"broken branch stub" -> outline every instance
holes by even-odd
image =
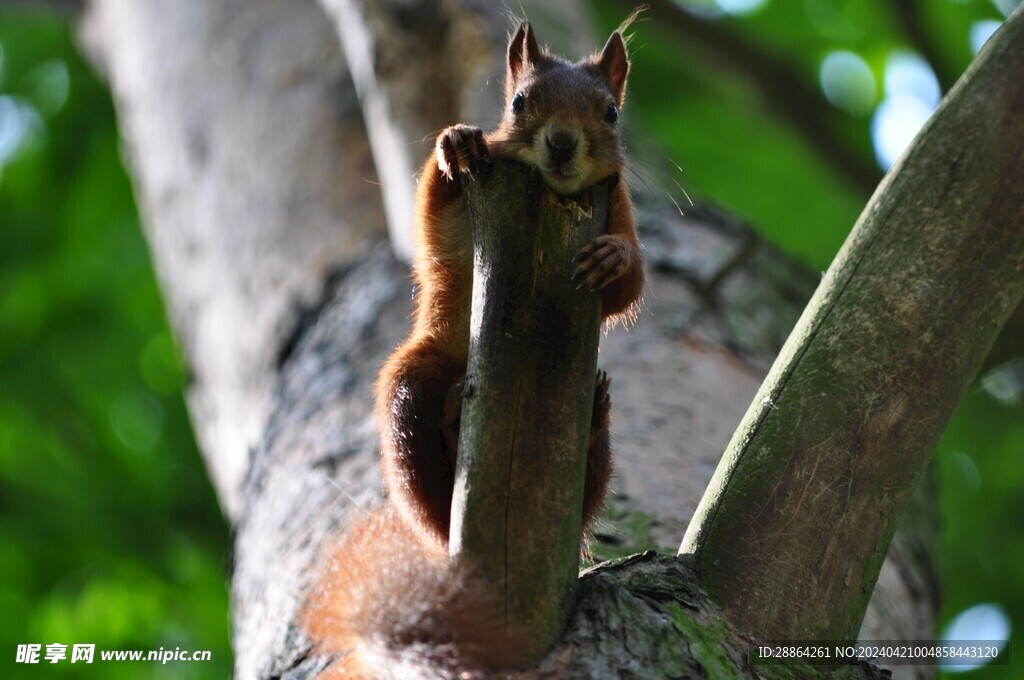
[[[507,631],[516,631],[510,663],[525,666],[537,662],[560,635],[570,611],[577,581],[584,477],[593,403],[601,305],[599,293],[576,289],[572,279],[577,252],[605,230],[609,189],[607,181],[573,198],[557,197],[531,168],[511,161],[497,161],[476,179],[462,179],[473,230],[474,269],[468,364],[465,378],[451,530],[452,560],[468,560],[492,587],[503,613]]]

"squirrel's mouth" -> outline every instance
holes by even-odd
[[[570,194],[578,192],[584,186],[586,178],[582,168],[572,163],[558,165],[550,165],[542,170],[547,184],[561,194]]]
[[[551,170],[545,170],[543,173],[546,183],[559,194],[569,194],[576,193],[581,187],[581,182],[582,178],[579,172],[572,169],[560,168],[556,168]]]
[[[579,179],[582,174],[580,168],[573,164],[567,163],[558,165],[552,164],[544,170],[546,175],[561,182],[571,182]]]

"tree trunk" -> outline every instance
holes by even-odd
[[[378,191],[377,177],[396,177],[387,148],[372,151],[362,118],[393,127],[404,142],[419,140],[430,128],[405,128],[416,117],[402,109],[437,95],[428,82],[406,82],[412,92],[390,97],[383,113],[359,98],[347,64],[360,45],[339,47],[340,2],[304,0],[92,0],[85,18],[84,41],[110,80],[147,234],[175,328],[194,374],[187,394],[195,430],[226,512],[236,528],[232,589],[237,678],[304,677],[328,661],[314,656],[295,620],[319,545],[341,530],[352,513],[379,502],[380,484],[371,394],[376,370],[407,329],[410,293],[407,267],[393,256],[386,229],[383,193],[411,190],[388,182]],[[634,329],[615,331],[602,340],[598,364],[613,377],[615,493],[596,540],[606,551],[653,547],[674,551],[727,442],[816,282],[816,277],[765,245],[734,219],[697,207],[680,216],[672,205],[639,195],[636,203],[649,269],[644,309]],[[678,631],[695,636],[716,609],[685,583],[685,565],[648,556],[586,578],[572,635],[619,643],[586,662],[614,664],[617,653],[651,668],[678,668],[685,643]],[[935,615],[932,557],[918,546],[927,532],[897,538],[879,580],[876,637],[929,638]],[[562,38],[597,48],[599,41],[581,27],[577,3],[523,3],[539,32],[570,58],[585,50],[557,43]],[[474,56],[494,83],[506,20],[486,3],[440,4],[451,25],[476,26],[491,54]],[[651,616],[642,603],[656,600],[700,615],[675,617],[675,634],[655,627],[619,629],[615,612]],[[689,646],[706,652],[703,669],[742,653],[719,626],[720,655],[710,637]],[[454,111],[468,123],[480,97],[467,79],[458,89]],[[386,40],[385,25],[359,18],[351,19],[375,41]],[[628,597],[610,583],[635,577],[640,583]],[[666,585],[656,592],[640,577],[655,573]],[[919,517],[930,526],[933,507],[926,502]]]

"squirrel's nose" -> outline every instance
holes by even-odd
[[[549,155],[552,161],[557,164],[565,163],[571,160],[574,154],[578,141],[577,137],[573,132],[565,130],[555,130],[547,133],[545,139]]]

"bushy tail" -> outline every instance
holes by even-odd
[[[468,567],[450,565],[446,547],[428,543],[388,508],[354,520],[339,541],[328,550],[303,613],[305,628],[321,653],[341,656],[327,671],[326,677],[376,679],[380,678],[455,677],[464,678],[489,677],[483,669],[501,667],[517,645],[518,636],[506,630],[503,619],[484,583]]]

